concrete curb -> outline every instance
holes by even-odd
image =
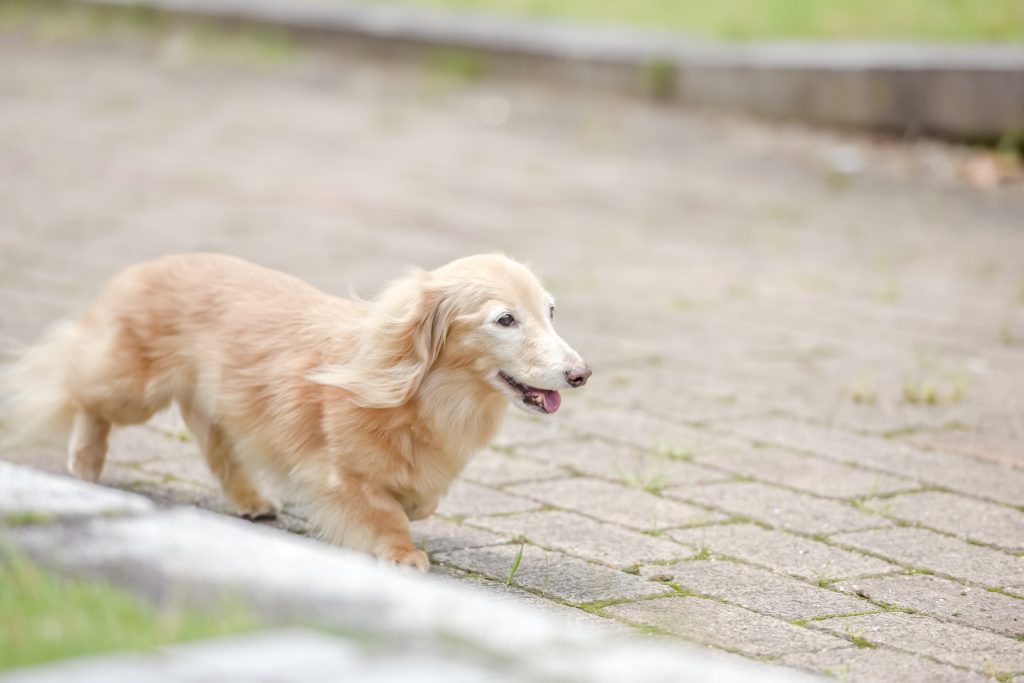
[[[1024,130],[1024,47],[1008,45],[953,46],[922,44],[842,43],[753,43],[740,45],[683,39],[662,33],[614,28],[595,28],[390,6],[268,0],[77,0],[85,4],[143,9],[239,24],[271,26],[388,56],[421,56],[443,50],[464,50],[482,61],[491,73],[518,74],[645,96],[682,104],[735,110],[763,116],[839,126],[988,140]]]

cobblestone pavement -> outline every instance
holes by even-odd
[[[438,573],[626,631],[630,626],[759,659],[860,680],[1013,680],[1024,672],[1024,198],[1020,185],[982,192],[965,186],[956,176],[965,153],[933,144],[905,144],[760,124],[520,83],[458,80],[449,67],[389,67],[293,49],[257,67],[235,66],[230,49],[201,50],[180,35],[157,36],[157,45],[18,35],[0,31],[0,332],[7,340],[30,342],[53,320],[77,311],[120,266],[166,252],[223,250],[292,272],[329,291],[371,293],[407,263],[430,267],[467,253],[500,249],[533,264],[559,299],[559,330],[596,368],[587,389],[567,395],[559,415],[543,420],[510,415],[497,443],[472,462],[433,518],[414,526]],[[226,509],[189,436],[172,415],[118,434],[101,483],[172,502]],[[59,447],[5,451],[3,458],[58,472],[64,464]],[[302,531],[302,516],[291,507],[280,523]],[[523,562],[506,582],[520,546]]]

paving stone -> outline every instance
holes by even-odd
[[[118,465],[145,473],[181,480],[185,480],[207,487],[219,489],[219,485],[194,440],[185,441],[152,429],[135,427],[113,429],[111,436],[107,464]],[[105,481],[108,473],[105,465],[100,481]]]
[[[1024,550],[1024,512],[955,494],[940,492],[923,492],[910,495],[903,495],[868,502],[868,506],[889,517],[917,523],[964,538],[1002,547],[1015,551]]]
[[[553,419],[546,419],[539,417],[510,414],[506,420],[492,442],[493,446],[501,448],[520,448],[574,435],[568,424],[571,419],[571,406],[565,406],[560,409],[558,416]]]
[[[877,515],[867,514],[847,504],[808,495],[757,482],[742,481],[696,486],[686,486],[669,488],[664,492],[665,496],[710,506],[738,515],[745,516],[777,528],[788,529],[809,534],[830,534],[838,532],[889,526],[890,522]]]
[[[614,374],[609,383],[613,385],[609,396],[594,400],[600,407],[613,410],[636,409],[657,418],[674,422],[682,419],[690,423],[699,423],[709,420],[763,413],[765,407],[756,401],[752,395],[739,391],[734,383],[722,381],[721,377],[689,377],[685,387],[670,373],[654,373],[645,367],[664,349],[654,349],[652,353],[643,352],[647,357],[631,363]],[[638,350],[633,337],[633,344],[625,345],[620,354],[609,359],[618,366],[627,355],[635,356]]]
[[[836,634],[863,638],[873,643],[926,655],[946,663],[967,668],[989,675],[1024,671],[1024,642],[964,626],[938,621],[928,616],[891,612],[829,619],[809,623],[810,627]]]
[[[819,633],[737,607],[701,598],[680,596],[616,605],[604,608],[603,612],[630,623],[655,627],[683,638],[705,644],[737,650],[746,654],[758,656],[774,656],[806,650],[819,650],[843,645],[842,641],[832,637],[821,638]]]
[[[634,410],[592,409],[584,412],[575,418],[569,426],[576,433],[585,437],[599,436],[609,441],[628,445],[646,450],[692,454],[700,452],[713,452],[737,447],[739,443],[735,440],[681,424],[676,421],[657,417]],[[693,421],[698,416],[686,416]]]
[[[0,461],[0,522],[13,523],[27,523],[43,521],[48,518],[71,516],[135,514],[151,511],[154,506],[146,498],[106,487],[44,474],[30,468]]]
[[[1021,583],[1024,579],[1024,557],[1017,557],[987,548],[974,545],[924,529],[901,527],[836,535],[831,540],[837,543],[851,546],[879,554],[910,567],[926,569],[958,578],[992,587],[999,587]]]
[[[669,528],[708,523],[725,519],[725,515],[694,506],[666,499],[647,492],[604,481],[585,478],[572,478],[531,484],[507,488],[507,491],[535,499],[551,505],[578,512],[610,522],[621,524],[642,531],[660,530]]]
[[[1014,505],[1024,505],[1024,471],[974,460],[960,456],[912,448],[905,444],[877,437],[863,436],[846,431],[817,426],[791,419],[773,417],[724,421],[718,424],[722,429],[760,442],[771,443],[809,452],[838,461],[875,468],[953,490]]]
[[[850,614],[878,610],[875,606],[866,601],[748,565],[722,560],[693,560],[664,566],[656,565],[643,567],[640,575],[650,577],[663,577],[684,589],[729,602],[754,611],[790,621],[830,615]]]
[[[587,603],[606,600],[632,598],[671,593],[672,589],[640,577],[529,545],[525,545],[521,562],[511,582],[519,587],[541,592],[557,599],[575,603]],[[437,554],[437,561],[451,564],[463,570],[482,574],[503,581],[507,580],[520,546],[513,545],[495,546]]]
[[[831,676],[852,683],[866,683],[880,681],[899,681],[903,683],[983,683],[992,679],[973,672],[957,668],[915,655],[883,648],[851,648],[826,649],[818,652],[789,654],[778,658],[777,663]]]
[[[457,480],[441,500],[436,511],[439,515],[449,517],[462,517],[501,514],[534,510],[540,507],[538,503],[522,497],[510,495],[499,490],[465,481]]]
[[[575,513],[559,511],[546,511],[495,517],[471,518],[466,522],[496,531],[524,536],[536,544],[618,568],[625,568],[641,563],[682,559],[693,554],[690,549],[664,538],[648,535],[607,523],[593,520]]]
[[[583,623],[588,628],[624,637],[636,637],[640,635],[635,629],[614,619],[603,617],[586,610],[546,598],[513,585],[508,585],[502,577],[495,580],[485,578],[475,573],[470,574],[449,568],[461,583],[478,589],[501,600],[512,601],[527,608],[561,620],[565,623],[574,625]]]
[[[566,476],[566,471],[556,466],[538,463],[519,457],[511,457],[492,450],[485,450],[474,457],[459,476],[463,479],[488,486],[497,487],[525,482],[547,480]]]
[[[108,459],[123,464],[135,463],[142,464],[158,463],[164,461],[197,464],[203,475],[213,481],[197,443],[186,431],[170,433],[148,425],[142,426],[117,427],[112,430],[109,441]]]
[[[736,558],[780,572],[815,581],[823,579],[828,580],[895,571],[897,566],[878,559],[777,530],[769,530],[750,524],[730,524],[667,532],[672,538],[697,550],[705,549],[712,553]]]
[[[853,467],[818,457],[768,447],[762,448],[750,447],[729,452],[696,457],[696,462],[713,466],[739,475],[828,497],[845,498],[869,496],[915,489],[917,485],[913,480]]]
[[[946,430],[909,433],[903,440],[913,445],[935,450],[960,453],[978,459],[1000,464],[1024,467],[1024,440],[1008,438],[978,430]]]
[[[427,519],[410,523],[412,536],[416,545],[431,555],[437,553],[509,542],[511,535],[495,533],[463,524],[458,524],[433,516]]]
[[[728,474],[695,465],[676,457],[690,457],[690,453],[680,453],[675,456],[656,450],[607,443],[599,440],[571,439],[545,443],[531,447],[518,449],[516,453],[545,462],[557,464],[581,474],[617,481],[642,488],[647,487],[661,488],[672,485],[721,481],[732,478]]]
[[[1013,638],[1024,638],[1024,600],[960,584],[940,577],[921,574],[911,574],[862,579],[836,584],[836,589],[868,598],[879,603],[912,610],[986,630],[994,631]]]

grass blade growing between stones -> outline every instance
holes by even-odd
[[[513,579],[521,563],[525,544],[524,542],[520,547],[509,570],[505,583],[507,585],[511,585]]]

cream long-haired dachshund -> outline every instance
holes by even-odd
[[[132,267],[119,274],[79,320],[56,327],[42,344],[29,350],[12,371],[12,422],[28,431],[69,429],[69,470],[79,478],[96,481],[103,466],[111,426],[141,424],[174,401],[237,513],[253,519],[275,515],[275,506],[254,485],[265,474],[285,483],[295,499],[307,504],[312,521],[328,540],[396,564],[426,569],[429,559],[412,542],[408,521],[428,517],[470,456],[493,438],[509,402],[528,411],[550,415],[560,408],[560,389],[584,385],[592,371],[553,328],[554,301],[527,267],[501,255],[469,256],[429,272],[417,271],[393,283],[372,303],[332,297],[288,275],[220,254],[173,255]]]

